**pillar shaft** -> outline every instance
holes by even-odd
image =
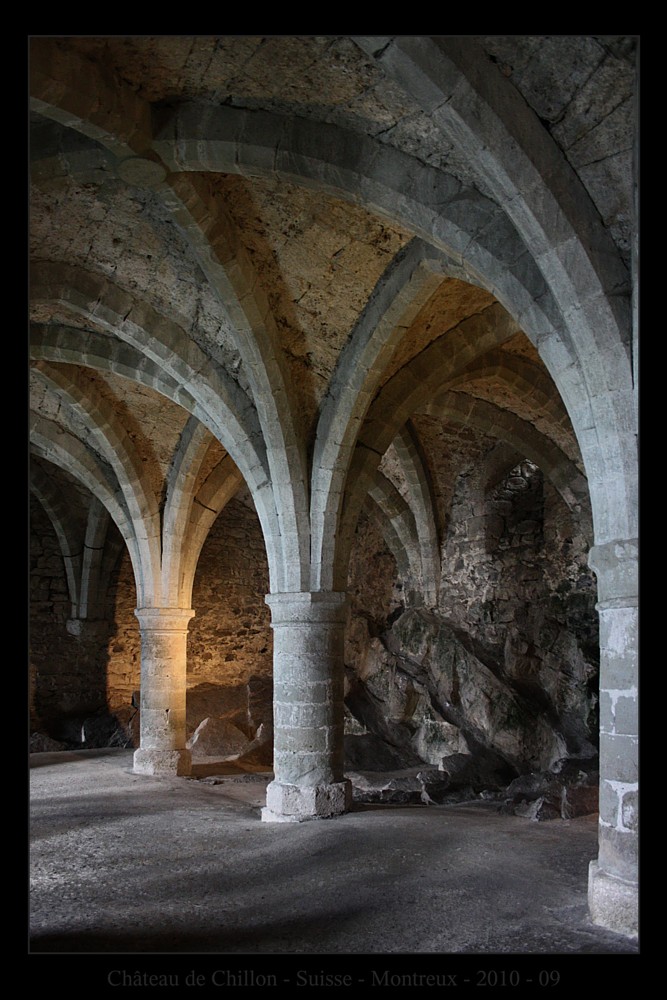
[[[135,610],[141,629],[141,693],[140,746],[134,755],[134,772],[146,774],[188,774],[190,770],[190,754],[186,747],[186,675],[187,665],[186,650],[188,623],[195,613],[190,609],[166,608],[145,608]]]
[[[269,594],[266,599],[271,609],[274,637],[274,780],[267,788],[267,806],[262,817],[265,821],[294,821],[331,816],[345,811],[350,805],[350,785],[344,780],[343,709],[344,661],[343,651],[347,598],[344,593],[332,592]]]
[[[632,935],[638,932],[638,599],[637,542],[622,540],[591,549],[589,564],[598,577],[600,629],[600,772],[599,851],[598,860],[592,862],[589,875],[589,907],[594,921],[613,930]]]

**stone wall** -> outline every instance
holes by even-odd
[[[44,728],[57,738],[68,738],[69,730],[79,717],[98,711],[105,703],[105,685],[104,650],[107,625],[103,623],[90,623],[88,627],[77,621],[70,621],[71,607],[64,565],[59,543],[51,522],[40,504],[33,499],[30,510],[30,629],[29,682],[31,731]]]
[[[348,590],[350,597],[349,614],[345,637],[345,663],[363,672],[363,664],[375,639],[386,631],[388,620],[404,609],[402,583],[398,578],[395,560],[383,539],[378,522],[370,509],[365,509],[360,516],[351,553],[348,577]]]
[[[494,488],[485,491],[478,468],[469,468],[460,474],[451,509],[449,529],[444,548],[439,607],[445,616],[478,632],[479,636],[489,643],[504,643],[511,632],[523,619],[522,610],[558,598],[562,604],[567,604],[572,625],[588,646],[597,644],[597,634],[590,621],[595,601],[595,580],[587,565],[588,544],[561,498],[532,463],[524,461],[508,472]]]
[[[190,735],[207,715],[221,716],[245,714],[242,703],[247,706],[259,688],[266,705],[255,709],[254,718],[264,719],[271,714],[272,637],[269,611],[264,599],[268,589],[268,569],[260,525],[254,510],[240,500],[231,500],[214,523],[200,555],[194,583],[192,603],[195,613],[189,624],[187,688],[193,694],[188,697],[187,728]],[[113,600],[113,637],[108,650],[108,707],[124,718],[131,704],[132,694],[140,688],[141,641],[135,612],[136,596],[129,558],[124,555]]]
[[[595,578],[587,566],[588,546],[563,500],[535,466],[523,460],[487,492],[476,471],[461,474],[452,508],[450,530],[444,551],[440,607],[444,617],[473,636],[478,645],[501,665],[509,683],[526,697],[536,699],[544,711],[558,718],[568,752],[589,755],[597,724],[595,692],[599,662]]]
[[[246,683],[254,674],[270,678],[272,671],[272,635],[270,627],[270,611],[264,600],[269,589],[268,568],[260,525],[254,509],[236,500],[231,500],[214,524],[201,552],[194,583],[192,605],[196,613],[190,624],[188,643],[188,687],[203,683],[232,685]]]
[[[124,550],[109,588],[109,599],[110,637],[106,652],[107,699],[110,711],[115,712],[126,710],[131,706],[133,693],[140,688],[141,642],[138,620],[134,612],[137,606],[136,588],[132,566],[128,551]]]
[[[76,743],[84,716],[108,711],[125,727],[134,719],[133,695],[140,687],[141,641],[136,614],[136,589],[129,555],[125,550],[108,585],[108,623],[69,622],[70,606],[64,565],[57,537],[42,507],[35,501],[31,518],[31,650],[29,688],[31,703],[31,732],[40,729],[59,739]],[[269,611],[264,599],[268,589],[268,570],[260,526],[253,508],[233,499],[217,519],[202,549],[193,591],[193,606],[197,614],[191,621],[188,642],[188,689],[200,688],[204,685],[233,689],[232,698],[236,704],[239,690],[253,678],[253,690],[260,690],[271,712],[272,637]],[[138,733],[136,719],[130,730],[135,742]],[[72,725],[62,725],[65,717],[72,718]],[[267,714],[260,709],[255,714],[262,718]],[[190,730],[200,720],[191,721]]]

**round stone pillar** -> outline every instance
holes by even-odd
[[[592,921],[612,930],[634,936],[638,934],[638,546],[636,540],[621,540],[594,547],[589,555],[589,564],[598,579],[598,608],[600,623],[600,756],[599,857],[590,864],[588,897]]]
[[[266,806],[262,811],[263,821],[290,822],[329,817],[345,812],[351,806],[351,784],[344,779],[343,712],[344,674],[344,634],[348,595],[338,592],[272,593],[265,599],[271,610],[274,639],[274,780],[268,785]]]
[[[153,775],[186,775],[190,773],[191,765],[190,751],[185,748],[186,736],[186,650],[188,623],[195,613],[192,609],[166,608],[144,608],[135,610],[141,629],[141,690],[140,747],[134,752],[134,773]]]

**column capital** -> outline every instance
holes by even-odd
[[[80,618],[69,618],[66,622],[66,629],[69,635],[85,638],[100,638],[110,629],[110,623],[108,619],[102,619]]]
[[[346,592],[334,591],[317,591],[313,592],[291,592],[273,593],[266,595],[265,600],[271,610],[272,618],[272,626],[281,625],[295,626],[317,624],[344,624],[347,616],[348,596]]]
[[[141,630],[164,632],[187,632],[189,622],[195,614],[194,609],[172,608],[137,608],[134,613],[138,619]]]
[[[638,600],[638,538],[614,540],[601,545],[594,546],[589,553],[588,564],[596,575],[598,584],[598,610],[604,610],[620,607],[628,608],[637,606]]]

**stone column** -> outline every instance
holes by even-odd
[[[190,752],[185,748],[186,736],[186,646],[189,620],[196,614],[192,609],[168,608],[144,608],[135,610],[141,629],[141,692],[140,747],[134,752],[134,773],[156,775],[161,774],[188,775],[191,768]]]
[[[599,857],[590,864],[588,899],[593,921],[612,930],[634,936],[638,933],[638,550],[637,540],[621,540],[594,547],[589,555],[589,564],[597,576],[600,625],[600,774]]]
[[[266,806],[262,811],[263,821],[290,822],[329,817],[345,812],[351,806],[351,785],[344,777],[343,716],[344,673],[344,632],[346,617],[347,594],[338,592],[273,593],[265,598],[271,609],[274,641],[274,780],[268,785]]]

